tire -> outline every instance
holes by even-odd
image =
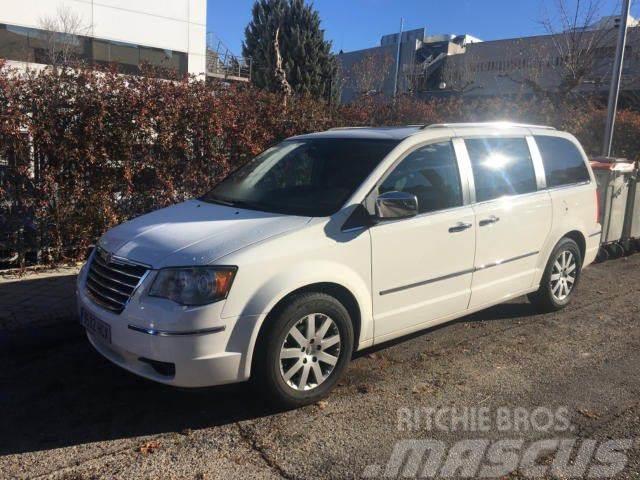
[[[254,384],[273,406],[286,409],[296,408],[316,402],[328,395],[344,372],[353,352],[354,334],[352,321],[347,310],[337,299],[324,293],[310,292],[295,295],[268,320],[269,324],[261,331],[254,357],[252,379]],[[315,334],[309,339],[309,325],[314,325]],[[295,326],[298,333],[293,331]]]
[[[582,256],[579,248],[575,241],[565,237],[559,241],[551,254],[546,267],[538,290],[528,296],[529,300],[539,312],[553,312],[563,309],[569,304],[578,285],[580,277],[582,264]],[[569,268],[561,268],[566,264]],[[562,284],[564,279],[564,287]]]

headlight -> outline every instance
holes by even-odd
[[[226,298],[231,287],[237,268],[233,267],[194,267],[190,268],[169,268],[160,270],[155,279],[149,291],[149,296],[165,298],[186,306],[195,306],[209,304]]]

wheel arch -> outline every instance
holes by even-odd
[[[564,235],[562,238],[567,238],[571,239],[576,242],[579,248],[581,256],[581,261],[584,263],[586,251],[586,239],[583,233],[578,230],[572,230]]]
[[[311,292],[324,293],[335,298],[346,308],[353,324],[354,332],[354,351],[358,349],[360,341],[362,329],[362,310],[355,295],[349,289],[342,285],[334,282],[316,282],[298,288],[284,295],[270,310],[259,327],[253,344],[248,353],[251,357],[246,364],[251,366],[249,374],[254,370],[254,361],[256,357],[255,353],[260,346],[264,331],[292,297],[301,293],[307,293]]]

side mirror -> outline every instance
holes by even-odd
[[[410,193],[395,191],[389,191],[378,196],[376,200],[376,216],[381,219],[396,219],[414,217],[418,212],[418,201],[416,196]]]

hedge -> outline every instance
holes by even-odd
[[[19,75],[0,62],[0,158],[6,161],[0,168],[0,248],[40,252],[39,262],[57,263],[79,259],[106,229],[140,214],[202,194],[233,169],[276,142],[293,135],[345,125],[389,125],[506,119],[525,122],[549,124],[573,132],[594,155],[600,148],[605,110],[587,102],[555,104],[541,99],[512,99],[419,101],[409,97],[399,98],[395,104],[376,97],[366,97],[353,104],[336,107],[307,97],[293,98],[283,107],[282,97],[244,85],[210,84],[192,78],[176,81],[118,75],[114,72],[85,69],[46,69]],[[637,160],[640,150],[640,113],[622,110],[618,118],[615,148],[617,153]]]

